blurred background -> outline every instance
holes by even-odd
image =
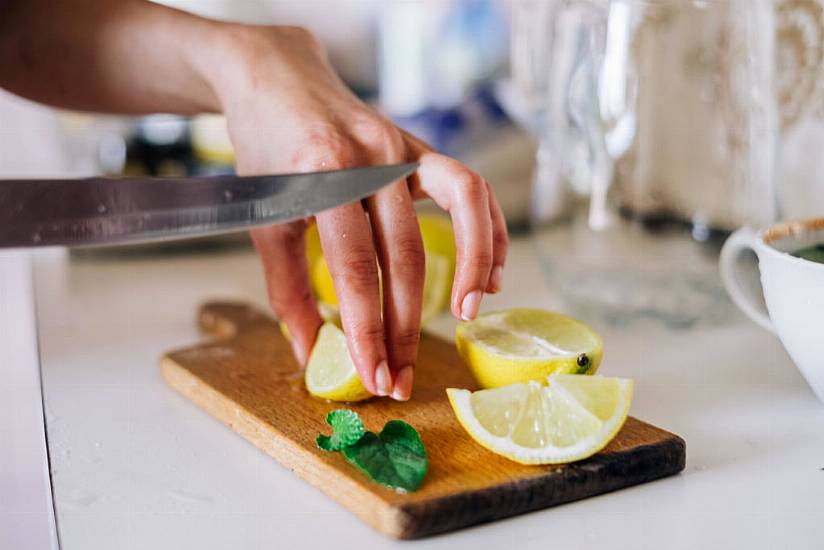
[[[436,0],[416,1],[341,0],[165,0],[170,5],[211,17],[261,24],[293,24],[308,27],[324,42],[339,73],[358,94],[403,127],[465,162],[494,184],[513,229],[551,224],[585,208],[588,227],[596,231],[609,227],[618,216],[651,227],[674,223],[702,242],[744,224],[816,215],[815,204],[824,204],[824,156],[819,152],[824,132],[824,4],[819,0]],[[233,154],[222,117],[213,115],[184,118],[163,114],[131,118],[53,111],[0,92],[0,170],[3,176],[122,174],[182,175],[232,172]]]

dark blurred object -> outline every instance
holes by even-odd
[[[122,172],[129,175],[178,176],[195,174],[197,165],[192,149],[188,122],[185,118],[168,115],[152,115],[140,119],[136,122],[132,136],[127,141],[126,163]]]

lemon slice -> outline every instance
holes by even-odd
[[[593,374],[600,364],[602,356],[602,341],[599,335],[585,324],[564,315],[542,310],[517,308],[510,310],[482,315],[472,321],[459,324],[456,330],[456,344],[460,356],[470,369],[482,387],[491,388],[532,381],[544,382],[549,374]]]
[[[426,324],[449,307],[452,280],[454,276],[456,251],[454,237],[450,221],[442,216],[422,214],[418,217],[426,260],[426,264],[422,311],[422,324]],[[338,300],[335,292],[333,279],[323,255],[317,225],[311,225],[306,234],[307,246],[307,257],[313,289],[320,302],[330,306],[338,306]]]
[[[308,390],[311,394],[317,397],[334,401],[346,401],[351,402],[365,400],[372,396],[363,385],[356,370],[348,350],[344,333],[334,323],[325,323],[320,330],[307,364],[305,375],[305,383]]]
[[[589,457],[601,450],[614,438],[626,420],[631,402],[633,383],[628,379],[561,374],[549,376],[547,386],[534,382],[472,392],[460,389],[446,389],[449,400],[460,423],[474,440],[491,451],[523,464],[555,464],[576,461]]]

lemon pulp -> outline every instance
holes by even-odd
[[[325,323],[320,329],[308,361],[305,373],[305,382],[308,392],[317,397],[334,401],[346,401],[351,402],[364,400],[372,396],[362,384],[348,350],[345,337],[342,330],[333,323]]]
[[[571,462],[589,457],[601,450],[614,438],[626,420],[632,397],[633,380],[607,377],[558,374],[549,376],[547,386],[534,381],[524,384],[518,383],[503,387],[473,392],[449,388],[447,392],[452,407],[460,423],[473,439],[491,451],[523,464],[551,464]]]
[[[516,308],[509,310],[481,315],[473,321],[460,323],[456,330],[456,343],[459,354],[483,387],[490,388],[532,381],[544,382],[548,375],[557,373],[592,374],[598,370],[602,357],[602,340],[594,330],[579,321],[557,313],[536,309]]]

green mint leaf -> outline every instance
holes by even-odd
[[[357,413],[348,409],[339,409],[330,412],[327,416],[326,421],[333,428],[333,432],[331,436],[321,434],[317,436],[316,443],[319,448],[326,451],[336,451],[353,444],[357,442],[364,436],[365,430],[364,426]]]
[[[316,438],[316,445],[322,450],[329,452],[339,450],[339,449],[335,447],[330,436],[319,434]]]
[[[379,435],[368,432],[354,444],[345,447],[341,450],[349,461],[374,481],[394,489],[411,492],[419,488],[428,469],[428,460],[426,452],[418,433],[411,425],[399,420],[392,420],[386,424]]]

